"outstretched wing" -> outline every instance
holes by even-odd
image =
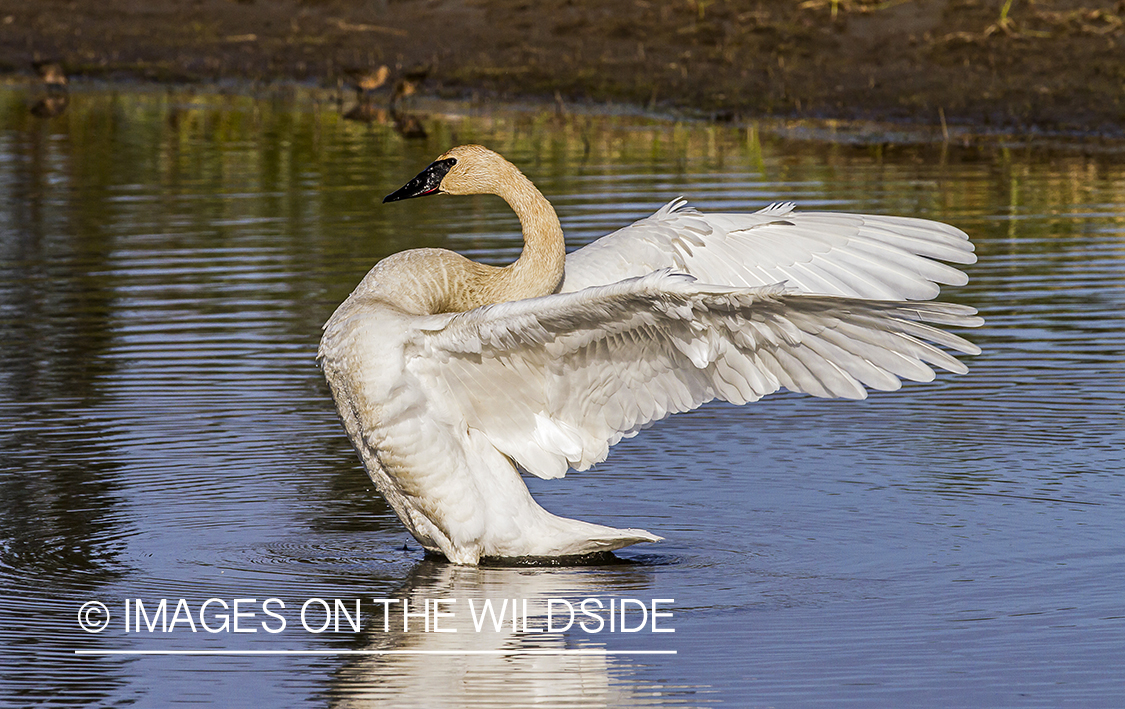
[[[671,413],[687,411],[715,398],[736,403],[753,401],[781,388],[823,397],[865,398],[866,388],[896,390],[902,379],[929,381],[935,376],[930,364],[958,373],[968,371],[963,364],[930,342],[966,354],[980,351],[967,341],[924,323],[976,327],[981,321],[970,307],[949,304],[875,301],[792,293],[779,286],[739,288],[702,285],[687,275],[665,271],[577,292],[487,306],[466,312],[422,317],[407,350],[408,368],[443,410],[453,412],[524,469],[542,478],[560,477],[571,467],[582,470],[605,459],[610,446]]]
[[[964,285],[968,280],[963,272],[940,261],[971,265],[977,260],[966,233],[949,225],[923,219],[824,212],[794,212],[794,204],[776,204],[751,214],[703,214],[687,206],[683,200],[674,200],[652,215],[567,255],[562,292],[571,292],[669,268],[692,275],[703,283],[750,287],[765,286],[782,282],[801,292],[887,300],[928,300],[938,295],[939,284]]]

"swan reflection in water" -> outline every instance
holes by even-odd
[[[517,261],[504,268],[481,265],[445,249],[414,249],[380,260],[327,322],[318,355],[345,429],[378,489],[421,546],[458,564],[477,564],[481,558],[556,558],[604,552],[661,538],[642,529],[620,529],[554,516],[534,502],[518,471],[553,479],[604,461],[610,446],[668,415],[717,399],[743,405],[782,388],[822,397],[865,398],[868,389],[895,390],[906,380],[931,381],[936,367],[962,374],[967,367],[945,351],[978,354],[973,344],[933,325],[972,327],[982,322],[968,306],[932,302],[941,284],[962,285],[966,274],[942,262],[972,264],[976,257],[965,233],[945,224],[910,218],[796,211],[793,205],[774,205],[750,214],[701,214],[676,200],[650,216],[567,255],[556,210],[515,166],[491,150],[470,144],[451,149],[384,202],[437,194],[491,194],[501,196],[519,216],[526,245]]]
[[[414,567],[403,588],[393,595],[388,626],[380,610],[367,617],[359,649],[365,651],[406,651],[401,654],[355,654],[333,675],[329,704],[335,708],[375,706],[387,701],[398,707],[560,706],[577,707],[630,706],[637,695],[650,695],[661,687],[648,687],[635,676],[637,663],[675,661],[673,656],[608,655],[603,652],[643,649],[675,650],[676,633],[584,631],[576,623],[565,633],[535,631],[546,627],[545,608],[549,599],[569,599],[574,605],[587,598],[631,597],[651,603],[651,571],[641,566],[624,565],[598,568],[496,568],[459,566],[427,560]],[[411,618],[408,631],[404,631],[400,609],[406,600],[413,612],[434,599],[452,600],[439,624],[444,632],[425,632],[422,618]],[[490,616],[479,627],[467,604],[471,598],[478,610],[486,599],[498,609],[502,603],[517,601],[522,613],[514,630],[510,617],[497,629]],[[525,633],[522,608],[524,600],[530,612]],[[664,619],[670,629],[675,627],[674,608],[672,618]],[[680,694],[696,690],[679,688]]]

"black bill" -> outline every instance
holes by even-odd
[[[456,163],[456,159],[451,158],[435,161],[401,188],[385,197],[383,201],[385,203],[434,194],[438,192],[442,180],[449,171]]]

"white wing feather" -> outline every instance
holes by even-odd
[[[964,285],[968,278],[960,271],[938,260],[971,265],[977,260],[966,234],[955,227],[923,219],[824,212],[795,212],[793,204],[776,204],[752,214],[701,214],[681,200],[674,200],[651,216],[608,235],[568,255],[560,292],[571,292],[669,268],[694,276],[701,282],[748,287],[766,286],[782,282],[800,292],[888,300],[928,300],[938,295],[938,284]]]
[[[966,366],[930,342],[966,354],[980,350],[965,340],[923,323],[976,327],[981,322],[971,307],[939,303],[910,303],[817,296],[792,292],[779,285],[753,288],[702,285],[689,276],[666,270],[576,292],[486,306],[466,312],[423,317],[407,351],[408,367],[446,410],[461,413],[465,427],[481,432],[494,447],[540,478],[562,477],[569,468],[584,469],[605,459],[610,446],[671,413],[687,411],[715,398],[743,404],[782,388],[824,397],[865,398],[866,388],[896,390],[902,379],[929,381],[935,376],[930,364],[961,374]]]

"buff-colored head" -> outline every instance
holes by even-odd
[[[504,184],[520,174],[514,166],[498,154],[480,145],[462,145],[447,151],[403,187],[385,198],[384,203],[440,193],[456,195],[481,194],[502,194]]]
[[[441,156],[438,161],[452,159],[456,161],[441,182],[440,191],[451,195],[478,194],[494,194],[498,192],[498,181],[516,169],[500,155],[480,145],[464,145],[453,148]]]

